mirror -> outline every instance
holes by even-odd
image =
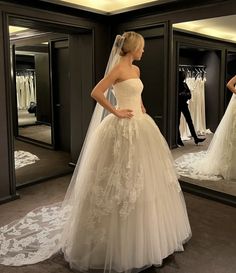
[[[42,29],[34,29],[13,25],[9,25],[10,42],[11,64],[12,115],[13,119],[15,158],[15,167],[16,183],[17,187],[21,187],[27,184],[35,183],[47,178],[73,172],[73,170],[69,164],[71,159],[70,150],[70,130],[66,132],[66,139],[61,131],[67,129],[70,123],[69,101],[66,94],[68,94],[69,54],[68,40],[69,34],[53,32]],[[64,98],[63,105],[63,109],[54,108],[54,104],[59,104],[59,95]],[[66,125],[63,129],[58,126],[59,121],[62,123],[58,117],[59,111],[62,113],[63,121]],[[53,134],[57,129],[57,135]],[[37,26],[36,20],[33,25]],[[59,80],[61,85],[58,88]],[[62,69],[59,71],[58,66]]]
[[[201,164],[195,162],[201,162],[200,153],[209,155],[209,148],[211,143],[215,142],[215,133],[223,117],[233,93],[226,88],[226,84],[230,78],[236,75],[236,38],[234,24],[236,21],[236,16],[234,15],[174,24],[173,29],[174,44],[176,51],[176,87],[178,90],[179,78],[179,71],[183,71],[186,77],[185,82],[191,92],[191,99],[187,102],[192,121],[196,132],[199,138],[207,138],[196,146],[193,139],[185,118],[181,112],[180,127],[179,125],[182,142],[185,145],[172,150],[173,157],[176,159],[177,168],[181,175],[180,180],[192,184],[225,194],[236,196],[236,177],[225,178],[221,175],[217,175],[217,179],[212,176],[207,178],[195,173],[195,167]],[[220,155],[217,153],[211,162],[205,162],[205,166],[209,166],[209,168],[219,160]],[[179,161],[179,157],[184,158],[184,161]],[[187,162],[188,165],[183,166]],[[204,158],[210,158],[209,156]]]
[[[10,26],[10,39],[12,54],[13,71],[16,102],[17,109],[16,113],[17,117],[16,124],[17,124],[16,133],[18,137],[23,137],[35,141],[44,143],[52,146],[52,116],[50,78],[49,69],[50,65],[49,58],[48,36],[36,42],[32,37],[41,36],[46,36],[45,33],[31,29],[23,30]]]

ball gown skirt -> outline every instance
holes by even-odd
[[[133,109],[134,116],[130,119],[119,119],[111,113],[104,119],[93,135],[87,157],[87,161],[84,165],[86,176],[82,178],[85,185],[83,193],[78,193],[77,199],[84,198],[79,204],[73,206],[72,217],[64,231],[62,250],[71,267],[83,271],[90,269],[99,269],[119,272],[142,269],[152,265],[161,265],[163,259],[175,251],[183,251],[183,244],[192,236],[185,204],[170,151],[166,142],[155,123],[148,114],[141,113],[140,101],[143,85],[140,79],[131,79],[119,83],[114,86],[115,96],[119,107],[123,109]]]

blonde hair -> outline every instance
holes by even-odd
[[[123,56],[124,56],[128,53],[133,52],[137,50],[141,47],[142,43],[144,43],[144,39],[142,35],[138,33],[131,31],[127,32],[124,32],[122,36],[124,39],[123,45],[121,49],[120,55]]]

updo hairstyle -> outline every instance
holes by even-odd
[[[120,36],[124,38],[124,40],[123,45],[121,49],[120,56],[124,56],[128,53],[133,52],[139,49],[142,45],[143,42],[144,44],[144,40],[143,36],[138,33],[131,31],[128,32],[124,32],[122,36]]]

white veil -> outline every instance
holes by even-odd
[[[86,164],[90,159],[91,154],[90,147],[90,141],[92,140],[94,132],[103,119],[108,113],[102,106],[97,103],[85,138],[84,143],[71,180],[64,199],[62,202],[52,204],[47,206],[39,207],[30,212],[22,218],[14,221],[0,228],[0,264],[15,266],[18,266],[37,263],[46,259],[57,253],[59,250],[63,249],[67,235],[73,222],[69,220],[73,208],[76,204],[76,209],[79,209],[83,198],[78,198],[78,192],[82,196],[86,188],[83,182],[87,174],[83,171]],[[117,64],[120,58],[120,54],[125,37],[117,35],[114,42],[110,55],[105,73],[105,75]],[[106,98],[115,106],[115,98],[112,92],[112,87],[105,92]]]
[[[82,168],[83,164],[83,162],[86,158],[86,155],[88,150],[88,146],[90,142],[90,140],[95,130],[101,122],[109,113],[109,112],[98,103],[97,102],[89,125],[83,145],[81,150],[80,155],[75,168],[70,184],[63,202],[63,206],[64,206],[71,203],[72,192],[75,184],[76,180],[78,180],[78,174]],[[125,38],[120,35],[117,35],[113,44],[111,52],[108,61],[104,76],[108,74],[115,65],[119,62],[120,58],[120,54],[123,44]],[[113,94],[113,87],[111,86],[104,94],[107,99],[114,105],[117,103]]]

